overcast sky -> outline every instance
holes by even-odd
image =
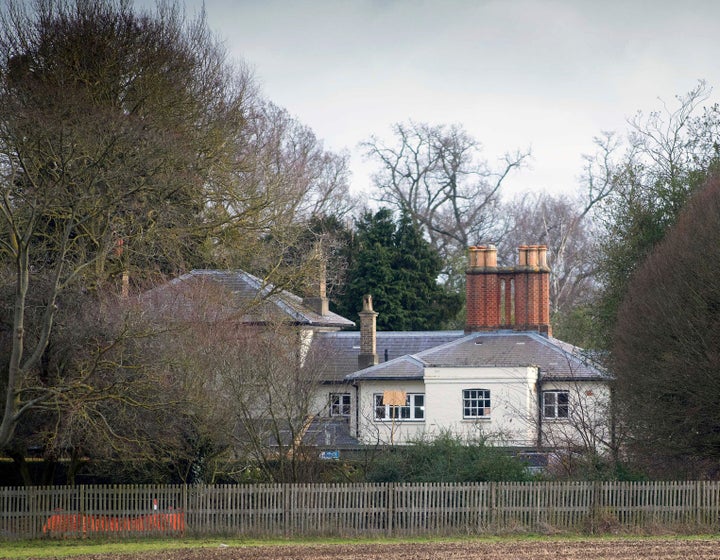
[[[370,170],[357,144],[373,135],[388,137],[391,124],[410,119],[434,124],[460,123],[485,146],[486,158],[492,162],[508,150],[531,147],[533,156],[530,168],[516,175],[508,185],[510,191],[541,190],[573,192],[582,169],[581,155],[592,151],[592,137],[604,130],[624,130],[625,120],[639,109],[649,110],[660,107],[659,98],[671,102],[676,94],[686,93],[701,79],[720,89],[720,1],[714,0],[592,0],[413,0],[204,0],[209,25],[225,42],[232,56],[251,65],[265,95],[311,127],[330,149],[351,152],[354,190],[367,189]],[[188,13],[195,13],[203,0],[184,0]],[[715,90],[710,101],[719,99]]]

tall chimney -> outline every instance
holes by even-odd
[[[323,252],[319,242],[314,245],[311,262],[314,266],[311,267],[311,275],[310,282],[312,294],[311,296],[303,298],[303,304],[319,315],[324,316],[329,315],[329,300],[326,293],[327,275],[327,270]]]
[[[497,251],[494,245],[474,246],[469,248],[469,266],[466,272],[466,321],[465,332],[497,330],[500,326],[501,309],[500,287],[497,264]]]
[[[519,264],[515,271],[515,319],[514,330],[536,331],[547,336],[551,336],[551,331],[549,307],[549,280],[550,270],[547,264],[547,249],[545,245],[527,245],[519,247]]]
[[[547,264],[547,248],[543,245],[521,245],[518,249],[518,265],[514,267],[497,267],[497,250],[493,245],[469,247],[469,264],[466,274],[466,321],[465,332],[489,331],[507,328],[523,331],[536,331],[548,336],[551,334],[549,314],[549,276],[550,270]]]
[[[362,310],[359,314],[360,320],[360,352],[358,356],[358,363],[359,369],[363,369],[378,364],[378,356],[376,350],[376,318],[378,313],[373,310],[372,301],[372,296],[368,294],[363,296],[363,306]]]
[[[550,322],[550,269],[547,263],[547,246],[538,244],[538,331],[547,336],[552,336],[552,328]]]

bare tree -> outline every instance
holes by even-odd
[[[54,474],[56,467],[62,465],[68,483],[74,483],[76,474],[82,470],[97,473],[98,465],[106,461],[115,461],[114,480],[122,480],[123,467],[131,465],[136,474],[143,470],[149,475],[151,465],[170,464],[169,456],[178,462],[184,461],[178,432],[164,430],[182,414],[186,400],[159,358],[157,330],[145,320],[143,311],[113,293],[80,293],[65,291],[58,298],[59,308],[55,315],[53,335],[38,365],[24,376],[19,393],[24,399],[50,392],[48,398],[38,399],[30,414],[24,414],[18,419],[11,443],[3,450],[13,460],[25,484],[51,484],[61,473]],[[43,460],[43,472],[31,473],[27,463],[28,450]],[[27,302],[32,310],[43,299],[43,293],[31,293]]]
[[[600,343],[607,347],[618,309],[633,273],[674,223],[689,197],[703,182],[718,160],[717,136],[720,126],[717,105],[700,112],[711,91],[703,81],[685,95],[677,96],[674,104],[661,102],[661,109],[648,113],[638,112],[628,123],[629,127],[626,136],[606,135],[600,143],[597,157],[588,160],[586,179],[592,197],[597,192],[606,193],[593,208],[592,217],[598,226],[597,277],[602,286],[594,323],[598,326]]]
[[[298,332],[289,326],[276,325],[261,331],[254,329],[238,333],[238,353],[222,374],[224,390],[235,405],[233,443],[238,453],[260,468],[265,479],[280,482],[298,482],[315,480],[317,476],[318,449],[305,439],[311,424],[317,416],[327,411],[328,402],[318,401],[317,395],[323,367],[322,361],[314,357],[304,361]]]
[[[314,441],[307,441],[307,432],[313,422],[320,422],[329,405],[327,393],[323,396],[319,385],[325,374],[327,349],[312,351],[310,341],[313,333],[297,326],[273,304],[266,301],[234,297],[228,287],[213,281],[193,279],[183,282],[165,284],[142,298],[156,328],[165,330],[154,339],[157,365],[173,382],[183,407],[169,424],[177,434],[187,434],[183,440],[168,441],[168,449],[182,457],[192,479],[208,482],[221,473],[225,478],[243,479],[248,477],[241,471],[256,472],[254,479],[294,482],[316,480],[319,461]]]
[[[176,6],[163,4],[154,15],[136,14],[127,2],[106,0],[66,2],[52,0],[35,2],[31,10],[16,1],[5,4],[0,16],[0,49],[5,54],[0,62],[0,223],[2,260],[14,287],[10,339],[10,355],[2,383],[3,411],[0,426],[0,449],[9,446],[19,420],[33,410],[73,394],[73,384],[60,379],[52,385],[32,383],[51,338],[60,294],[69,289],[91,290],[132,263],[149,266],[156,260],[166,270],[176,267],[171,258],[188,254],[188,241],[198,249],[234,219],[215,212],[219,198],[227,197],[237,164],[235,139],[243,120],[248,76],[235,74],[225,63],[223,50],[211,39],[203,18],[187,23]],[[44,295],[36,329],[27,323],[27,298],[35,283],[43,284]]]
[[[325,149],[313,132],[281,108],[266,100],[258,99],[250,107],[239,139],[238,158],[241,163],[236,173],[235,196],[230,197],[224,212],[236,219],[244,214],[247,200],[253,200],[259,211],[250,214],[250,220],[239,220],[240,228],[232,227],[225,245],[216,249],[226,267],[247,269],[270,279],[276,285],[298,289],[304,284],[307,270],[303,263],[314,244],[320,243],[327,255],[335,250],[329,236],[317,232],[333,220],[339,225],[355,209],[356,201],[349,193],[348,155],[344,153],[338,154]],[[248,234],[251,230],[256,234],[251,239]]]
[[[652,111],[646,115],[641,110],[629,121],[630,129],[628,136],[633,162],[642,167],[643,181],[646,187],[657,189],[656,204],[669,204],[676,214],[681,209],[674,204],[684,205],[684,196],[679,201],[672,193],[677,190],[686,191],[690,172],[695,169],[704,169],[718,154],[717,146],[709,147],[702,142],[703,137],[714,127],[716,132],[717,122],[709,121],[697,116],[698,109],[710,95],[711,90],[703,80],[698,85],[686,94],[676,96],[674,107],[660,100],[663,109]]]
[[[506,177],[524,164],[529,156],[528,150],[504,154],[496,169],[481,157],[482,145],[458,125],[438,126],[410,122],[393,126],[394,144],[388,145],[375,137],[363,144],[368,158],[379,164],[374,179],[378,199],[392,208],[408,214],[416,225],[420,226],[444,258],[463,252],[467,246],[486,240],[496,240],[503,225],[501,215],[497,210],[500,204],[500,190]]]
[[[348,155],[334,153],[326,150],[322,143],[308,127],[300,123],[285,110],[268,101],[259,100],[253,107],[248,116],[248,127],[243,132],[243,144],[240,152],[245,166],[238,182],[250,185],[250,190],[268,193],[276,200],[271,210],[278,215],[272,220],[278,223],[280,215],[289,221],[305,221],[331,214],[341,218],[352,210],[354,203],[348,192],[349,184]]]
[[[556,313],[563,313],[578,305],[588,302],[596,287],[594,279],[593,240],[590,220],[585,219],[588,208],[581,205],[585,202],[566,196],[542,193],[522,196],[509,205],[509,214],[512,220],[511,228],[499,243],[499,252],[509,254],[518,246],[530,243],[542,243],[548,246],[548,265],[551,271],[550,282],[550,294],[551,312]]]
[[[278,108],[259,100],[248,70],[227,65],[223,48],[212,38],[202,14],[195,20],[186,20],[177,4],[161,3],[153,13],[136,12],[126,0],[38,0],[31,5],[12,0],[0,9],[0,172],[0,276],[10,288],[8,312],[3,316],[2,333],[10,348],[3,370],[1,396],[0,449],[12,448],[17,426],[34,411],[67,409],[67,426],[80,424],[71,418],[78,384],[88,382],[80,359],[96,350],[73,344],[75,370],[44,380],[41,375],[52,351],[62,347],[58,307],[69,308],[74,300],[99,308],[110,292],[118,291],[127,271],[137,287],[188,267],[221,264],[234,267],[261,259],[266,280],[277,277],[285,250],[306,228],[297,222],[347,203],[346,158],[325,151],[312,133]],[[94,400],[112,402],[114,393],[107,385],[92,386]],[[95,422],[109,433],[117,427],[110,422]]]
[[[616,429],[608,378],[606,382],[589,383],[581,380],[572,380],[561,383],[548,383],[542,388],[558,396],[565,391],[569,395],[567,405],[567,413],[564,417],[546,418],[544,408],[549,405],[544,401],[546,395],[540,394],[538,426],[541,436],[540,447],[552,450],[552,459],[548,466],[548,472],[556,476],[567,477],[581,477],[608,476],[612,476],[619,456],[618,448],[621,442]]]

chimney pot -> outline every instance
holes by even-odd
[[[476,256],[477,261],[476,262],[478,267],[484,268],[486,266],[487,250],[485,246],[478,246]]]
[[[533,268],[538,266],[538,245],[531,245],[527,247],[527,266],[533,267]]]
[[[497,249],[495,245],[490,244],[487,247],[485,255],[485,267],[497,267]]]
[[[544,245],[538,245],[538,266],[542,268],[548,268],[547,259],[547,247]]]
[[[528,262],[527,258],[528,246],[526,245],[520,245],[518,251],[519,251],[518,264],[522,267],[527,266]]]
[[[471,245],[468,249],[468,260],[469,266],[470,268],[474,268],[478,266],[477,263],[478,247],[472,246]]]

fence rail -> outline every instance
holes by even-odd
[[[177,486],[97,486],[0,488],[0,539],[74,537],[110,534],[120,537],[142,534],[208,536],[212,535],[285,536],[424,535],[477,534],[517,530],[603,531],[609,529],[639,530],[643,528],[678,527],[716,530],[720,528],[720,482],[693,481],[689,482],[556,482],[445,484],[308,484]]]

